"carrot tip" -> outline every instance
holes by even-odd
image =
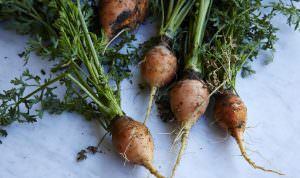
[[[172,170],[171,177],[169,178],[173,178],[175,177],[175,173],[180,163],[182,157],[187,145],[189,135],[191,127],[192,127],[192,123],[188,122],[183,125],[183,129],[181,139],[181,145],[176,161],[175,165],[174,165]]]
[[[147,169],[148,169],[150,173],[154,175],[155,177],[160,178],[165,178],[165,177],[161,175],[155,167],[149,162],[146,162],[142,165]]]
[[[264,168],[264,167],[256,165],[254,161],[251,160],[247,154],[243,144],[243,140],[241,138],[240,134],[237,134],[234,136],[239,147],[242,155],[244,158],[248,163],[249,164],[255,169],[259,169],[263,171],[268,172],[274,173],[280,175],[286,175],[282,173],[274,170]]]

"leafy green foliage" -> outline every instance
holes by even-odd
[[[28,61],[32,52],[34,52],[43,58],[41,59],[57,60],[58,64],[51,70],[54,72],[64,69],[69,65],[69,59],[64,57],[70,54],[65,55],[61,49],[66,44],[59,43],[59,28],[56,27],[55,24],[59,16],[59,11],[55,0],[42,0],[38,1],[26,0],[21,1],[19,0],[0,1],[0,20],[11,20],[7,24],[9,29],[13,29],[22,34],[29,35],[32,37],[28,42],[28,47],[19,55],[25,59],[25,65]],[[122,35],[122,41],[111,48],[107,48],[105,55],[101,54],[101,49],[103,49],[104,45],[100,46],[96,46],[101,43],[95,44],[100,59],[109,69],[111,79],[119,82],[126,78],[130,77],[130,71],[128,66],[135,64],[133,54],[130,49],[124,54],[120,54],[119,51],[126,45],[135,40],[135,36],[128,33]],[[96,3],[94,0],[81,0],[82,11],[89,30],[94,33],[93,38],[104,36],[102,35],[98,22],[98,15]],[[34,30],[26,30],[31,28],[35,26]],[[132,46],[127,46],[130,48],[135,48]]]
[[[296,29],[299,29],[300,15],[300,11],[294,4],[300,0],[293,0],[285,1],[279,0],[268,4],[264,4],[259,0],[214,0],[210,12],[204,36],[203,45],[197,52],[201,55],[195,57],[198,61],[198,67],[202,73],[211,91],[215,90],[216,88],[224,85],[223,89],[234,89],[237,74],[241,71],[243,77],[256,73],[251,67],[251,61],[255,60],[262,51],[275,52],[274,45],[278,39],[276,32],[279,30],[272,24],[272,20],[277,14],[282,14],[287,17],[287,24],[292,26]],[[168,96],[164,88],[159,93],[157,100],[160,116],[165,121],[173,120],[170,108],[166,103]],[[188,45],[181,43],[184,47],[183,52],[188,58],[188,52],[194,44]],[[195,12],[193,9],[188,19],[194,24],[195,20]],[[185,40],[180,41],[190,41],[191,36],[187,35]],[[268,58],[265,62],[272,61],[272,58]],[[187,31],[192,32],[193,28]]]
[[[131,44],[131,42],[136,40],[135,35],[128,33],[124,33],[121,37],[121,41],[106,50],[104,55],[98,56],[101,61],[105,66],[107,68],[109,79],[114,82],[117,88],[115,92],[118,99],[118,100],[122,99],[120,97],[120,85],[123,80],[126,79],[130,78],[132,75],[131,71],[130,66],[135,65],[138,63],[137,51],[137,47]],[[120,51],[125,47],[126,47],[126,51],[123,53],[118,52]]]
[[[287,17],[287,24],[290,26],[294,26],[295,31],[296,30],[299,29],[300,19],[300,9],[294,4],[300,2],[299,0],[288,0],[289,4],[286,4],[286,2],[282,0],[278,0],[278,2],[271,2],[270,5],[265,6],[264,8],[271,8],[271,12],[269,14],[270,16],[274,16],[278,14],[281,14]],[[299,4],[298,5],[299,7]]]
[[[88,95],[81,90],[76,87],[71,80],[65,78],[62,82],[63,82],[65,89],[66,87],[65,92],[63,96],[63,98],[52,97],[46,102],[42,102],[41,109],[41,111],[46,111],[50,113],[51,114],[60,114],[65,111],[74,112],[78,113],[82,115],[88,120],[99,119],[99,120],[104,117],[97,109],[97,107],[95,103],[88,100],[87,101]]]
[[[300,1],[298,0],[283,1],[281,0],[265,4],[261,1],[255,0],[218,0],[213,3],[210,17],[208,23],[208,28],[206,32],[206,43],[202,50],[204,51],[202,56],[206,61],[207,80],[214,88],[221,85],[225,81],[226,83],[223,89],[234,89],[237,74],[240,70],[243,77],[254,73],[249,63],[258,57],[261,51],[274,51],[274,45],[278,39],[276,33],[279,29],[272,24],[272,20],[277,14],[282,14],[287,17],[287,23],[295,28],[295,30],[299,28],[300,18],[300,10],[293,4]]]
[[[57,57],[53,54],[57,54],[56,50],[57,48],[57,32],[52,25],[58,17],[58,10],[52,7],[54,0],[41,0],[37,1],[27,0],[9,0],[5,1],[0,1],[0,20],[4,20],[7,21],[6,26],[9,29],[15,30],[18,33],[22,35],[29,35],[33,38],[29,42],[29,48],[25,50],[23,54],[26,64],[28,60],[30,52],[34,50],[41,56],[45,56],[47,55],[52,58]]]
[[[161,15],[163,9],[162,9],[163,7],[161,3],[163,2],[160,0],[151,0],[149,6],[150,15],[155,16],[159,15],[160,17],[160,13]]]
[[[7,1],[0,1],[0,19],[5,20],[9,20],[18,24],[10,27],[24,34],[33,36],[28,43],[28,48],[19,55],[25,59],[26,65],[33,51],[44,59],[51,60],[55,60],[55,66],[51,68],[52,76],[55,76],[42,81],[38,75],[33,75],[27,70],[23,73],[21,77],[12,80],[13,87],[11,89],[4,91],[0,94],[0,126],[6,126],[14,122],[34,122],[41,117],[46,110],[51,114],[59,114],[65,111],[77,112],[85,116],[88,120],[97,119],[104,128],[108,129],[111,119],[118,115],[124,115],[119,105],[120,99],[120,81],[131,76],[129,66],[135,62],[133,59],[134,54],[129,50],[136,48],[129,45],[128,51],[122,55],[118,52],[130,42],[135,40],[134,36],[127,33],[122,36],[122,40],[111,48],[106,46],[109,41],[104,34],[96,27],[94,11],[94,5],[93,1],[82,1],[80,10],[74,2],[66,0],[33,1],[29,0],[22,1],[12,0]],[[56,95],[56,87],[49,86],[58,81],[65,87],[65,92],[62,99]],[[38,24],[37,31],[27,31],[25,26],[32,23]],[[107,83],[110,81],[115,81],[117,88],[112,87]],[[6,132],[0,127],[0,136],[6,136]],[[31,15],[36,12],[40,16],[39,20]],[[94,33],[87,31],[87,27],[92,30],[98,31]],[[107,73],[104,70],[102,65],[106,65]],[[32,90],[34,91],[28,94]]]
[[[35,108],[39,105],[43,105],[51,100],[57,99],[57,95],[53,94],[56,87],[51,87],[51,79],[43,79],[43,83],[50,83],[46,85],[42,84],[42,80],[39,76],[31,74],[28,70],[25,70],[21,76],[21,77],[11,80],[11,84],[13,84],[14,88],[8,90],[4,90],[4,91],[0,93],[0,136],[6,136],[7,134],[5,130],[1,129],[2,126],[6,126],[16,121],[23,123],[27,122],[31,123],[36,121],[38,117],[41,118],[43,113],[42,109]],[[28,88],[39,88],[28,95]]]
[[[193,6],[195,2],[195,0],[175,0],[163,1],[161,0],[161,4],[162,8],[158,8],[161,10],[162,15],[160,32],[160,36],[164,36],[170,39],[172,39],[177,35],[179,27],[180,27],[185,18],[188,14]]]
[[[54,26],[55,21],[57,20],[59,15],[59,11],[55,5],[55,0],[41,0],[37,1],[27,0],[9,0],[5,1],[0,1],[0,20],[5,20],[9,22],[5,25],[9,29],[16,30],[16,32],[22,35],[29,35],[32,37],[28,42],[28,47],[21,55],[25,59],[25,64],[28,62],[31,52],[35,52],[36,54],[40,56],[44,59],[48,59],[53,60],[56,58],[62,57],[59,52],[58,39],[58,30]],[[99,28],[96,23],[89,23],[95,20],[96,16],[94,15],[95,3],[93,0],[82,0],[83,8],[83,12],[85,15],[86,20],[89,24],[91,29],[95,30]]]
[[[47,36],[51,36],[56,34],[55,30],[49,25],[54,22],[57,17],[57,10],[50,5],[53,3],[53,0],[43,0],[35,1],[29,0],[25,1],[19,0],[4,0],[0,2],[0,20],[5,20],[10,19],[8,20],[14,19],[8,25],[7,27],[15,30],[21,34],[39,35],[43,38],[47,39]]]

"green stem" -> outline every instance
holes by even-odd
[[[189,12],[189,11],[192,7],[195,1],[191,1],[190,3],[183,7],[181,11],[179,12],[178,16],[177,23],[175,23],[173,28],[176,29],[178,29],[185,18]]]
[[[164,4],[164,0],[159,1],[161,2],[162,10],[162,17],[160,29],[163,29],[164,28],[165,20],[166,20],[165,17]]]
[[[172,15],[172,11],[174,4],[174,0],[169,0],[168,12],[167,15],[166,19],[168,20],[171,16]]]
[[[92,53],[93,59],[94,57],[94,62],[96,66],[96,67],[101,73],[103,70],[100,64],[97,53],[94,47],[91,37],[90,37],[88,29],[83,16],[81,10],[80,4],[80,0],[77,0],[79,15],[81,23],[83,28],[84,34],[87,39],[88,43],[88,45]]]
[[[195,2],[195,0],[178,0],[174,8],[174,2],[173,1],[169,2],[168,12],[166,20],[161,27],[160,32],[160,36],[166,36],[171,39],[175,37],[174,36],[179,27],[190,10]]]
[[[29,9],[20,2],[15,2],[20,8],[19,10],[24,13],[30,16],[34,19],[36,20],[45,26],[49,31],[50,32],[55,36],[57,36],[57,34],[53,28],[40,17],[38,12],[36,12],[34,8]],[[33,11],[34,14],[30,13],[30,11]]]
[[[34,95],[40,91],[44,89],[50,85],[62,79],[66,76],[66,73],[64,73],[62,74],[51,80],[50,80],[44,84],[40,86],[40,87],[36,89],[32,92],[26,96],[22,98],[16,103],[14,108],[15,108],[20,104],[26,101],[26,100]]]
[[[92,66],[94,65],[99,73],[97,76],[100,81],[95,83],[99,84],[99,83],[105,83],[100,88],[95,86],[98,92],[98,95],[103,96],[108,102],[109,113],[107,113],[109,116],[114,117],[117,115],[122,117],[123,113],[122,110],[112,90],[108,84],[108,80],[104,73],[104,71],[102,67],[98,58],[98,56],[92,40],[89,34],[89,32],[83,16],[81,10],[80,4],[80,0],[77,0],[78,9],[80,21],[83,28],[84,33],[85,37],[87,40],[89,49],[92,53],[93,61],[91,64]],[[99,103],[104,106],[100,101]],[[105,92],[102,91],[105,90]],[[99,77],[102,76],[104,77]]]
[[[84,62],[85,66],[86,66],[89,73],[94,82],[98,84],[99,82],[99,74],[96,68],[93,64],[93,63],[90,62],[88,57],[84,51],[84,48],[82,43],[80,42],[81,45],[80,46],[82,49],[80,53],[81,53],[81,56],[83,56],[82,59]]]
[[[92,91],[89,90],[91,89],[85,88],[87,87],[83,85],[82,81],[76,79],[70,74],[68,74],[67,77],[69,78],[76,84],[91,98],[98,106],[101,111],[102,112],[109,116],[111,115],[111,113],[110,108],[108,108],[101,103],[94,95]]]
[[[72,60],[71,59],[71,64],[75,67],[74,71],[76,75],[78,78],[79,80],[80,78],[81,83],[83,83],[86,88],[90,88],[90,91],[93,92],[93,91],[86,81],[85,81],[81,75],[81,72],[87,79],[85,80],[89,80],[96,89],[98,92],[101,91],[102,91],[98,83],[97,85],[93,80],[92,81],[86,73],[85,75],[85,71],[81,68]],[[101,93],[103,92],[100,92]]]
[[[203,39],[207,21],[207,17],[209,12],[212,1],[213,0],[198,0],[200,6],[197,13],[196,18],[196,24],[192,29],[192,41],[191,39],[192,44],[191,47],[192,47],[190,55],[188,55],[188,57],[185,62],[185,69],[191,69],[198,72],[201,72],[202,66],[199,58],[199,54],[201,47]]]
[[[121,105],[121,82],[119,81],[116,82],[117,91],[116,96],[117,94],[116,98],[117,96],[118,104]]]

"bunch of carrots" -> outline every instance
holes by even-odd
[[[254,168],[282,175],[282,173],[256,165],[248,156],[243,145],[243,133],[246,127],[247,113],[247,108],[235,89],[236,77],[243,70],[249,69],[245,67],[263,50],[272,50],[276,39],[276,29],[270,21],[279,13],[288,16],[288,24],[298,29],[300,18],[300,11],[295,6],[293,1],[286,3],[282,1],[266,4],[259,1],[249,0],[171,0],[167,1],[159,0],[106,0],[94,1],[48,0],[38,2],[22,0],[0,1],[0,20],[4,20],[18,25],[10,26],[24,35],[39,36],[34,43],[30,43],[31,47],[29,52],[35,52],[41,56],[56,61],[57,65],[52,68],[52,77],[43,83],[39,82],[29,94],[24,95],[24,90],[33,86],[23,84],[21,89],[9,90],[0,95],[0,135],[6,135],[4,127],[15,121],[24,122],[34,122],[37,115],[30,115],[32,109],[31,105],[41,103],[42,109],[48,110],[45,100],[62,105],[65,110],[79,112],[89,118],[97,119],[105,131],[110,132],[115,150],[128,162],[143,166],[151,173],[158,178],[164,178],[152,163],[154,156],[154,144],[153,139],[146,125],[149,118],[155,96],[160,95],[161,91],[167,89],[166,100],[180,128],[177,138],[181,138],[181,146],[176,161],[172,170],[171,177],[175,177],[175,173],[186,148],[191,128],[201,117],[205,112],[211,100],[215,100],[214,117],[220,127],[226,129],[235,139],[245,160]],[[125,113],[120,106],[120,81],[131,76],[127,75],[120,79],[112,75],[113,72],[120,74],[124,68],[128,67],[131,63],[116,62],[118,58],[125,57],[116,50],[118,44],[110,45],[118,38],[122,38],[122,34],[136,28],[148,16],[155,16],[159,21],[160,27],[153,43],[141,54],[138,66],[144,79],[151,89],[147,111],[143,122],[136,121]],[[62,83],[67,89],[63,102],[57,98],[51,85],[58,82]],[[10,98],[5,97],[7,93],[19,90],[18,97]],[[22,27],[29,24],[39,30],[31,30]],[[114,71],[110,73],[104,70],[105,66]],[[22,112],[22,106],[29,110],[26,114]],[[37,79],[26,74],[30,81]],[[115,80],[116,86],[110,85]],[[71,103],[81,103],[75,106]],[[16,81],[16,86],[21,86]]]

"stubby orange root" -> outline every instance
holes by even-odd
[[[277,173],[275,174],[283,175],[282,173],[269,169],[265,169],[264,167],[256,165],[255,162],[252,161],[247,154],[243,144],[243,140],[242,136],[245,130],[246,123],[247,119],[247,109],[244,103],[239,96],[236,95],[231,92],[226,92],[216,97],[216,101],[214,109],[214,116],[219,126],[223,128],[228,130],[230,133],[235,139],[238,145],[242,155],[244,158],[253,168],[262,170],[268,172]]]
[[[171,82],[171,80],[175,77],[177,69],[177,58],[172,52],[166,45],[161,44],[153,47],[146,53],[144,58],[140,66],[142,75],[146,82],[150,85],[151,89],[151,94],[149,98],[149,102],[148,104],[146,116],[144,121],[144,125],[145,124],[150,115],[151,109],[153,104],[153,100],[157,89],[166,85]]]
[[[181,123],[190,122],[195,123],[204,113],[209,103],[209,92],[207,87],[203,81],[201,80],[195,80],[187,79],[185,80],[179,81],[171,90],[169,93],[170,99],[170,105],[171,109],[174,114],[177,121]]]
[[[144,20],[147,10],[149,2],[149,0],[102,0],[100,6],[99,11],[100,23],[106,34],[106,35],[110,38],[123,28],[134,28],[136,25]]]
[[[183,128],[182,132],[181,141],[181,147],[178,154],[175,164],[172,171],[171,178],[174,178],[176,170],[180,163],[180,161],[186,148],[191,127],[204,113],[208,105],[209,101],[209,92],[205,84],[202,80],[184,79],[186,80],[179,81],[171,90],[169,94],[170,98],[170,103],[171,109],[175,116],[177,121],[181,123]]]
[[[162,87],[166,85],[175,77],[177,69],[177,59],[175,55],[164,45],[157,45],[149,50],[145,55],[145,56],[140,66],[141,68],[141,72],[143,77],[150,86],[158,87]]]
[[[119,154],[121,154],[124,159],[134,164],[142,165],[146,168],[154,175],[158,178],[164,178],[154,167],[152,164],[153,157],[154,145],[152,137],[147,127],[145,127],[142,123],[135,121],[128,117],[121,117],[113,122],[111,131],[112,135],[112,141],[115,148]]]
[[[157,87],[151,87],[149,99],[147,109],[146,115],[143,123],[145,125],[147,121],[150,116],[151,111],[153,103],[154,98],[157,90]]]

